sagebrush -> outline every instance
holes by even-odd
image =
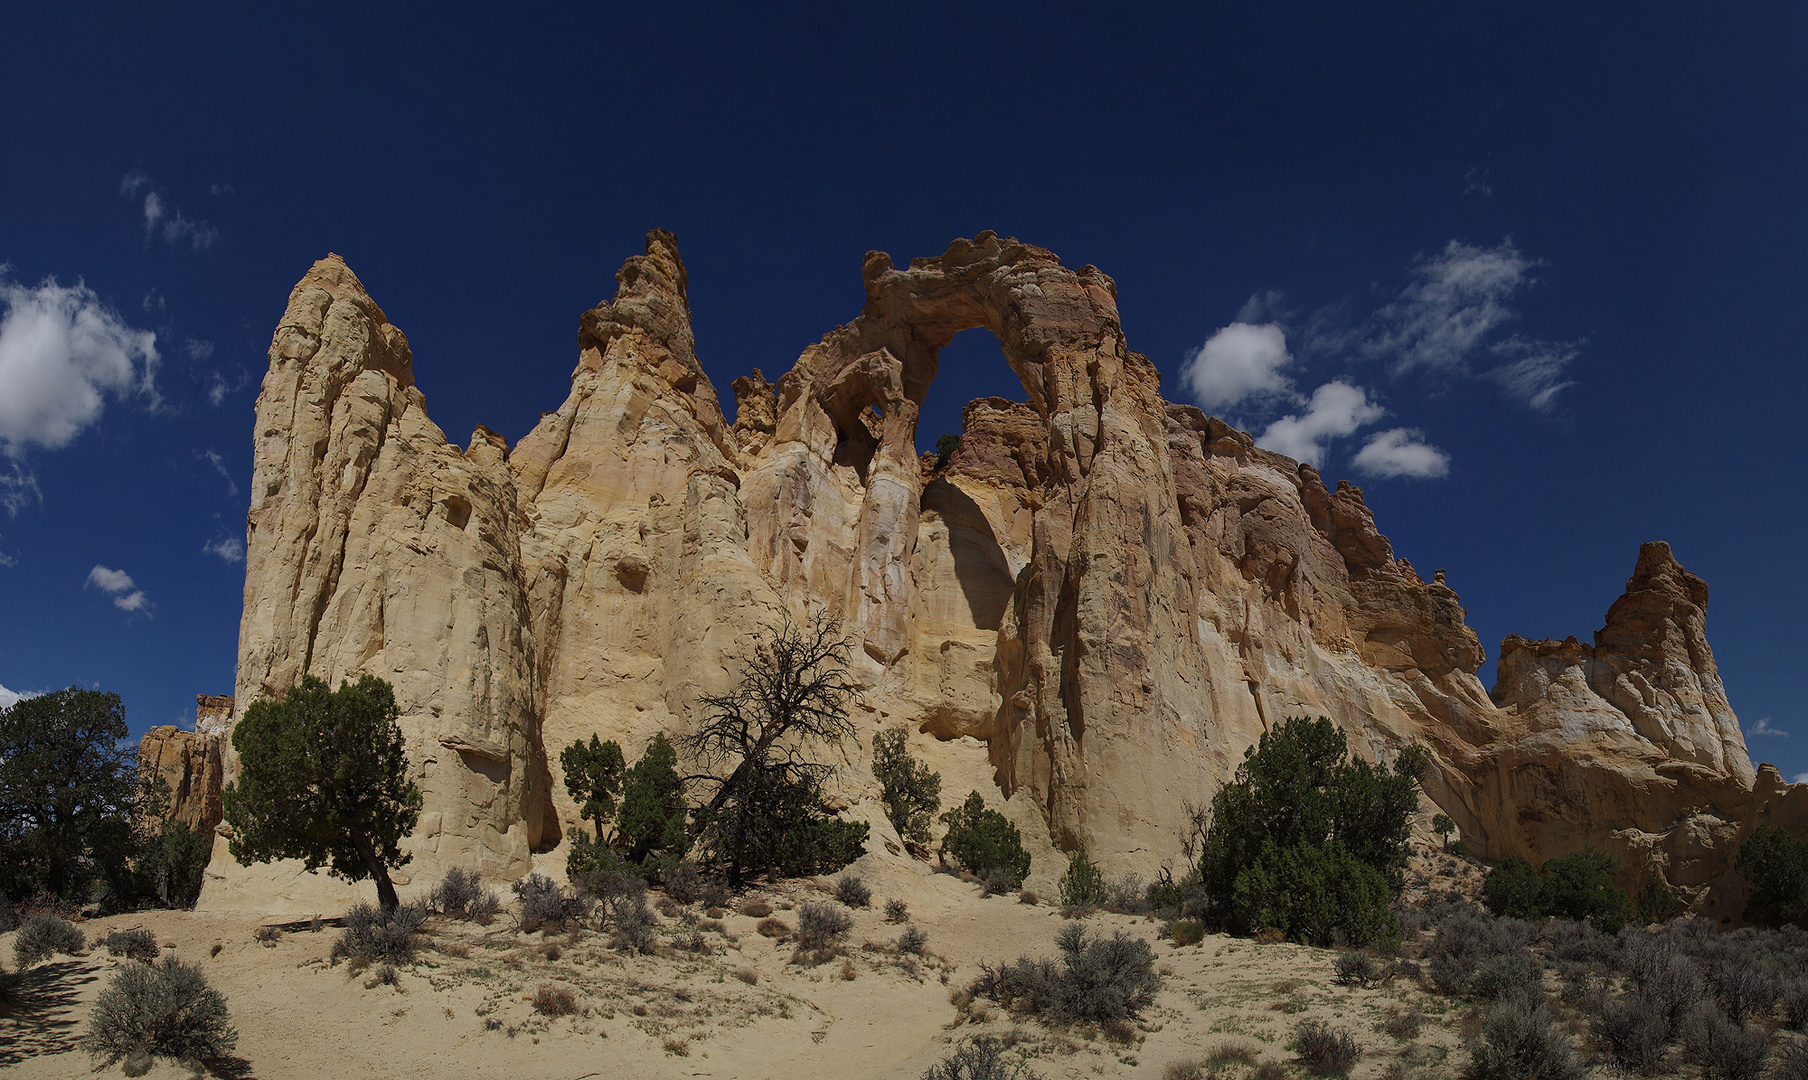
[[[208,986],[204,974],[170,956],[150,965],[131,964],[120,967],[95,1002],[88,1031],[78,1045],[107,1067],[132,1054],[171,1058],[189,1065],[216,1062],[233,1053],[238,1037],[222,994]]]

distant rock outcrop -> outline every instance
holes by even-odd
[[[1476,678],[1484,653],[1440,571],[1429,584],[1389,547],[1359,489],[1257,446],[1248,434],[1161,397],[1156,367],[1125,344],[1112,279],[1094,267],[1064,268],[1051,252],[987,233],[899,270],[882,252],[865,257],[863,311],[808,349],[774,386],[758,371],[736,381],[732,427],[695,352],[683,265],[671,234],[656,230],[617,276],[616,298],[582,315],[570,396],[512,448],[482,427],[462,452],[428,420],[407,343],[336,255],[315,264],[290,297],[260,396],[237,695],[240,708],[312,672],[333,683],[369,672],[394,682],[425,811],[411,845],[416,876],[456,862],[511,878],[576,820],[556,773],[558,748],[597,732],[634,755],[655,732],[686,730],[698,695],[727,687],[740,657],[779,619],[826,609],[854,636],[860,734],[835,795],[874,827],[874,851],[899,849],[876,805],[865,758],[876,730],[901,721],[955,794],[978,787],[1044,852],[1083,845],[1109,868],[1150,870],[1176,853],[1185,804],[1205,802],[1264,730],[1290,714],[1330,715],[1365,756],[1384,760],[1421,741],[1437,761],[1426,788],[1480,855],[1551,854],[1588,838],[1691,888],[1725,876],[1734,823],[1751,805],[1754,774],[1702,634],[1706,588],[1652,544],[1594,646],[1506,641],[1496,704]],[[961,445],[943,469],[918,454],[916,424],[946,344],[969,327],[990,329],[1022,384],[1025,400],[983,399],[966,407]],[[203,902],[213,906],[304,904],[295,868],[237,869],[221,853]]]
[[[223,788],[225,738],[221,734],[231,722],[233,699],[230,695],[198,695],[197,731],[189,732],[172,725],[154,727],[141,738],[139,749],[140,768],[154,770],[167,786],[169,799],[165,817],[206,833],[212,831],[221,821],[221,796]]]

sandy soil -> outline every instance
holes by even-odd
[[[219,913],[149,912],[90,921],[82,926],[91,939],[138,925],[151,930],[170,953],[203,969],[233,1010],[245,1075],[269,1078],[655,1077],[786,1078],[917,1078],[958,1040],[983,1032],[1006,1036],[1043,1077],[1160,1077],[1165,1066],[1230,1044],[1249,1047],[1260,1061],[1291,1061],[1287,1044],[1298,1021],[1319,1018],[1353,1033],[1366,1051],[1352,1077],[1376,1077],[1398,1065],[1409,1076],[1454,1076],[1462,1062],[1462,1004],[1427,994],[1409,979],[1370,989],[1336,985],[1329,951],[1216,936],[1184,949],[1156,937],[1157,923],[1104,912],[1086,920],[1098,934],[1123,929],[1152,941],[1165,986],[1128,1042],[1113,1042],[1096,1029],[1054,1030],[993,1005],[982,1020],[963,1019],[950,994],[976,977],[981,963],[1052,953],[1062,917],[1055,907],[981,896],[979,887],[945,874],[892,875],[871,882],[874,906],[856,911],[847,956],[813,968],[793,964],[793,946],[760,935],[755,918],[727,911],[720,931],[705,932],[709,956],[664,947],[660,956],[623,956],[601,934],[522,935],[506,915],[487,928],[435,918],[419,963],[402,970],[397,988],[327,963],[335,930],[291,930],[269,944],[253,939],[263,917]],[[0,1013],[0,1071],[23,1078],[90,1077],[93,1061],[73,1047],[110,972],[125,962],[96,947],[83,957],[58,957],[31,970],[25,1004]],[[883,920],[884,900],[902,898],[930,941],[923,959],[901,956],[890,946],[902,929]],[[760,893],[784,922],[796,921],[786,905],[825,897],[825,881],[789,883]],[[571,990],[579,1012],[555,1018],[537,1014],[530,999],[546,983]],[[1388,1016],[1411,1007],[1427,1016],[1419,1038],[1401,1042],[1378,1030]],[[705,913],[695,906],[662,922],[662,940],[678,942]],[[187,1071],[161,1061],[150,1076],[183,1077]],[[1245,1076],[1253,1065],[1228,1065],[1214,1075]],[[11,934],[0,936],[0,955],[11,961]]]

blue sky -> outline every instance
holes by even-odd
[[[1194,5],[1189,13],[1094,5],[827,7],[754,14],[675,4],[521,15],[494,5],[386,14],[322,4],[262,17],[246,6],[27,8],[6,15],[0,219],[0,686],[31,693],[78,683],[121,693],[133,731],[193,718],[194,695],[232,687],[254,402],[270,335],[292,285],[326,251],[341,252],[412,344],[431,415],[460,444],[480,422],[516,440],[566,395],[579,312],[612,295],[614,271],[653,225],[675,230],[688,265],[699,352],[719,388],[756,365],[775,378],[817,337],[859,311],[861,254],[881,248],[901,262],[989,228],[1114,275],[1128,341],[1160,366],[1168,398],[1198,403],[1364,487],[1384,532],[1422,572],[1445,567],[1492,659],[1504,633],[1589,639],[1631,572],[1640,541],[1663,538],[1712,588],[1708,633],[1756,759],[1808,772],[1808,729],[1795,676],[1808,649],[1807,505],[1793,490],[1808,434],[1803,313],[1808,310],[1808,10],[1794,4],[1390,5]],[[972,330],[947,351],[918,439],[926,450],[974,395],[1023,396],[986,333]]]

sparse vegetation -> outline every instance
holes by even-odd
[[[886,921],[893,923],[901,923],[906,921],[908,917],[908,907],[904,900],[894,898],[887,901],[884,908]]]
[[[110,955],[126,957],[146,963],[151,963],[157,960],[160,954],[159,946],[152,932],[141,927],[128,930],[110,933],[102,941]]]
[[[569,988],[550,983],[543,983],[536,990],[532,1003],[533,1010],[537,1013],[551,1017],[570,1016],[578,1011],[575,995]]]
[[[78,1045],[105,1067],[131,1055],[169,1058],[192,1065],[218,1062],[230,1055],[238,1042],[223,995],[210,988],[199,969],[182,964],[172,956],[150,965],[133,964],[120,967],[95,1002],[86,1034]]]
[[[973,790],[962,805],[943,814],[940,820],[948,827],[942,843],[943,854],[969,873],[980,875],[995,869],[1002,871],[1000,882],[1006,891],[1020,887],[1030,870],[1031,858],[1023,846],[1020,832],[1001,814],[985,807],[983,796]]]
[[[936,811],[940,808],[941,776],[910,755],[907,747],[908,729],[903,725],[898,725],[874,735],[872,772],[881,785],[881,797],[888,819],[902,840],[926,845],[930,838],[930,826]]]
[[[344,928],[332,947],[329,962],[335,966],[342,960],[351,961],[354,971],[369,963],[407,964],[414,962],[417,946],[416,935],[425,921],[428,912],[424,905],[414,903],[381,909],[367,903],[357,903],[346,912]]]
[[[1308,1021],[1300,1024],[1296,1031],[1293,1043],[1299,1062],[1306,1071],[1317,1076],[1342,1075],[1355,1065],[1361,1054],[1360,1046],[1348,1031],[1340,1029],[1334,1030],[1320,1022]]]
[[[28,968],[57,954],[75,955],[83,950],[86,944],[85,937],[81,930],[59,915],[37,914],[24,918],[15,936],[13,947],[15,961],[21,969]]]
[[[453,918],[475,921],[486,925],[501,909],[501,898],[496,892],[483,888],[480,874],[476,871],[453,866],[429,894],[428,903],[434,910]]]
[[[852,919],[845,910],[834,904],[807,902],[797,908],[798,957],[812,964],[819,964],[836,953],[841,942],[852,926]]]
[[[863,908],[869,906],[871,901],[871,891],[861,878],[853,874],[844,874],[835,880],[834,890],[837,900],[849,907]]]
[[[584,894],[564,889],[550,878],[536,872],[527,875],[511,883],[511,889],[521,904],[521,928],[528,932],[549,928],[562,928],[589,917],[594,909],[594,902]]]
[[[967,990],[971,998],[984,997],[1016,1009],[1020,1008],[1056,1023],[1121,1020],[1134,1017],[1153,1000],[1162,980],[1154,965],[1154,954],[1146,941],[1117,931],[1110,937],[1090,938],[1079,923],[1065,925],[1055,936],[1060,961],[1022,957],[1009,964],[982,967],[982,973]]]
[[[896,947],[899,953],[913,955],[921,954],[928,941],[928,934],[914,925],[908,925],[896,941]]]
[[[923,1080],[1040,1080],[1039,1075],[1032,1071],[1022,1060],[1007,1056],[1005,1044],[995,1036],[982,1035],[957,1045],[946,1057],[923,1074]]]

